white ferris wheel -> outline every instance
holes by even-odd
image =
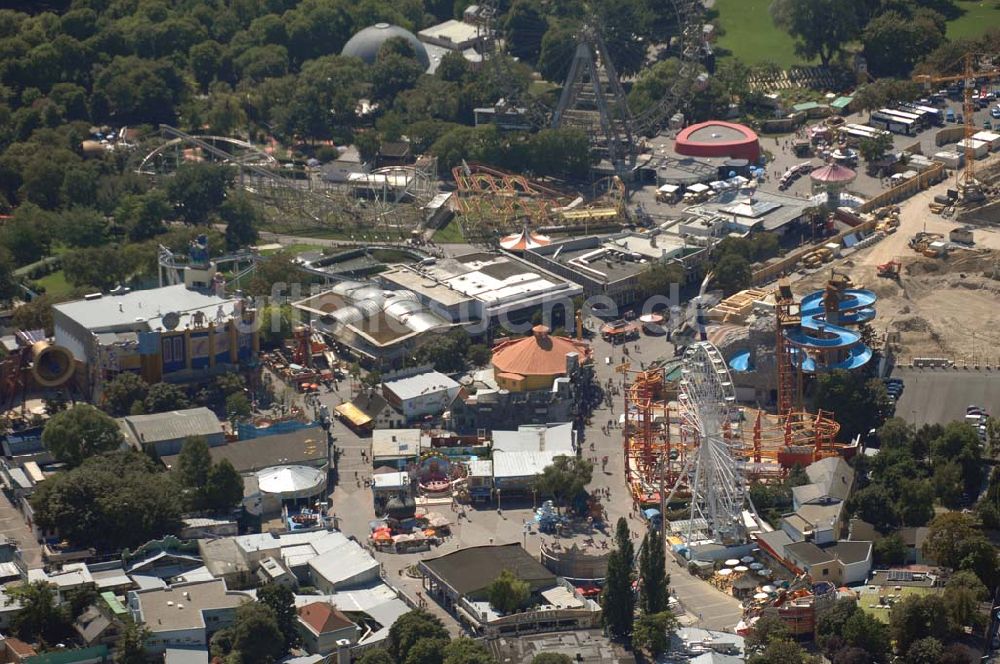
[[[742,515],[746,497],[747,479],[740,432],[740,411],[736,404],[735,390],[726,362],[716,347],[707,340],[691,344],[684,353],[679,395],[680,431],[682,442],[688,448],[687,464],[674,486],[671,497],[683,483],[690,492],[691,515],[688,524],[687,539],[697,538],[697,531],[704,531],[710,539],[721,544],[743,543],[747,537]]]

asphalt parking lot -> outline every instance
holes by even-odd
[[[917,426],[936,423],[943,424],[964,418],[967,406],[976,404],[992,414],[1000,413],[1000,369],[963,369],[919,369],[898,367],[893,371],[892,376],[904,380],[904,390],[897,404],[896,415]]]

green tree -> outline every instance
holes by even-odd
[[[454,373],[465,369],[465,357],[470,345],[469,335],[465,330],[457,329],[442,335],[437,335],[419,347],[411,357],[413,365],[432,364],[435,370],[445,373]]]
[[[397,662],[403,661],[408,651],[421,639],[449,639],[448,632],[438,618],[421,609],[415,609],[403,615],[395,621],[390,629],[386,645],[388,651]]]
[[[875,662],[887,662],[891,652],[889,630],[885,624],[864,611],[856,611],[845,622],[843,628],[843,637],[848,645],[862,649],[870,655]]]
[[[943,597],[939,595],[910,595],[894,605],[890,617],[890,633],[899,651],[907,652],[912,643],[926,637],[932,637],[942,641],[947,641],[954,631]]]
[[[808,60],[819,58],[822,66],[827,67],[846,45],[856,39],[860,35],[859,10],[859,0],[773,0],[770,9],[771,15],[776,25],[790,34],[795,40],[795,50],[798,55]]]
[[[905,660],[906,664],[940,664],[944,653],[944,647],[941,641],[933,637],[926,637],[913,642],[906,651]]]
[[[810,656],[796,643],[786,639],[772,641],[759,653],[753,655],[747,659],[747,664],[812,664],[817,660]]]
[[[235,621],[231,628],[233,653],[238,657],[237,661],[247,664],[271,664],[277,661],[286,653],[284,637],[280,629],[274,610],[266,604],[259,602],[247,602],[237,608]]]
[[[140,241],[150,239],[165,232],[164,219],[171,213],[171,207],[164,192],[159,190],[153,190],[140,194],[131,194],[123,197],[114,214],[116,224],[127,229],[130,239],[134,241]]]
[[[487,365],[490,361],[492,354],[491,348],[484,344],[471,344],[466,352],[466,358],[467,362],[476,367],[481,367]]]
[[[667,650],[671,636],[678,626],[677,620],[669,610],[652,614],[643,614],[636,620],[633,632],[633,642],[636,647],[655,658]]]
[[[38,581],[31,583],[26,583],[6,588],[6,594],[22,604],[22,609],[17,613],[12,622],[13,632],[18,638],[29,643],[39,641],[53,646],[67,637],[72,630],[66,617],[57,604],[57,596],[54,587],[46,581]]]
[[[298,646],[300,642],[300,637],[297,626],[298,620],[295,604],[294,594],[288,587],[271,582],[257,589],[257,601],[269,607],[273,612],[284,640],[285,650]]]
[[[181,508],[176,485],[167,473],[161,472],[148,456],[134,451],[108,453],[91,457],[74,469],[58,474],[40,485],[31,498],[36,524],[42,529],[57,529],[61,536],[76,546],[93,547],[100,551],[117,551],[178,531]]]
[[[725,294],[729,295],[749,287],[752,279],[752,271],[750,263],[746,258],[735,254],[726,254],[719,259],[713,270],[715,274],[715,281],[723,290]]]
[[[974,572],[969,570],[959,570],[948,579],[943,596],[950,618],[954,624],[962,627],[970,626],[977,630],[984,622],[984,616],[980,610],[981,602],[989,600],[989,592],[987,588]]]
[[[50,230],[52,222],[51,214],[32,203],[27,202],[20,205],[14,212],[11,218],[6,221],[0,231],[0,245],[8,250],[18,265],[25,265],[39,260],[49,253],[50,245]]]
[[[772,643],[785,641],[790,638],[790,632],[785,624],[778,616],[770,614],[763,614],[755,623],[746,638],[746,647],[748,652],[761,653]]]
[[[665,553],[662,540],[659,534],[651,530],[645,534],[640,555],[640,610],[647,615],[659,614],[665,611],[668,605],[668,578],[665,568]]]
[[[608,556],[605,584],[601,595],[602,617],[604,624],[612,638],[625,639],[632,633],[633,625],[635,600],[632,590],[632,578],[631,565],[625,560],[622,552],[616,549]]]
[[[130,619],[126,619],[114,649],[114,660],[119,664],[148,664],[145,652],[146,643],[152,633],[149,629],[136,623]]]
[[[148,393],[149,384],[138,374],[126,371],[118,374],[110,381],[104,383],[102,389],[103,407],[112,417],[122,417],[129,414],[134,403],[144,401]]]
[[[898,533],[894,533],[877,540],[874,544],[874,549],[873,553],[876,564],[887,567],[894,565],[901,565],[905,563],[907,550],[904,542]]]
[[[627,520],[623,517],[620,517],[616,523],[615,538],[615,545],[622,554],[624,560],[631,569],[635,561],[635,553],[630,531]]]
[[[250,402],[246,394],[241,392],[237,392],[226,397],[225,405],[227,418],[232,421],[244,421],[249,420],[252,415],[252,410]]]
[[[860,610],[855,600],[848,598],[843,598],[837,600],[832,606],[820,613],[817,617],[815,633],[816,642],[828,657],[832,657],[844,647],[845,643],[843,636],[845,624],[854,614]]]
[[[256,242],[258,238],[257,228],[261,222],[261,216],[248,197],[242,194],[229,196],[219,209],[219,217],[226,225],[225,237],[227,250],[235,250],[249,246]]]
[[[577,46],[576,25],[570,22],[557,20],[552,20],[542,39],[537,64],[537,70],[548,81],[562,83],[568,74],[570,64]]]
[[[892,147],[892,136],[886,133],[879,133],[873,138],[865,138],[860,141],[859,146],[859,151],[863,159],[869,164],[881,160]]]
[[[174,384],[160,382],[150,386],[144,404],[145,412],[149,414],[182,410],[190,407],[189,401],[182,388]]]
[[[209,446],[205,438],[201,436],[189,436],[184,442],[178,457],[176,472],[181,485],[197,493],[203,491],[208,481],[208,477],[212,466],[212,461],[209,450]]]
[[[531,0],[515,0],[508,12],[504,27],[508,49],[511,55],[527,62],[535,62],[541,50],[542,39],[548,27],[546,20],[539,6]]]
[[[17,280],[14,275],[15,265],[12,254],[0,245],[0,299],[7,300],[18,293]]]
[[[173,205],[179,217],[189,224],[202,224],[207,222],[210,214],[218,210],[225,200],[227,188],[232,184],[234,174],[230,167],[206,163],[181,165],[169,181],[166,189],[168,198]]]
[[[189,66],[198,84],[203,91],[207,90],[209,85],[215,78],[219,71],[224,49],[217,41],[207,40],[191,47],[189,54]]]
[[[869,111],[881,108],[897,103],[919,98],[921,91],[920,85],[912,81],[900,79],[881,78],[858,88],[855,94],[853,104],[865,111]],[[882,153],[892,145],[890,139],[890,146],[886,146]]]
[[[531,660],[531,664],[572,664],[573,660],[570,656],[561,653],[547,652],[536,654]]]
[[[850,440],[858,435],[862,435],[881,424],[890,405],[885,387],[881,381],[869,378],[863,374],[850,372],[843,370],[836,370],[822,374],[819,378],[814,401],[817,407],[838,413],[838,421],[841,425],[839,437],[843,440]]]
[[[527,582],[520,580],[510,569],[503,569],[498,575],[487,587],[487,593],[491,606],[503,613],[512,613],[525,605],[530,597],[530,586]]]
[[[102,245],[106,240],[107,221],[99,211],[93,208],[77,205],[59,213],[54,229],[54,237],[69,246],[76,247],[90,247]]]
[[[978,524],[973,516],[959,512],[947,512],[938,515],[930,522],[927,536],[923,545],[923,552],[942,566],[958,569],[961,564],[966,543],[984,537],[978,529]]]
[[[651,264],[638,275],[638,286],[646,298],[655,295],[669,296],[674,285],[678,288],[684,283],[684,268],[677,264],[658,261]]]
[[[237,505],[242,501],[244,494],[244,484],[242,476],[235,469],[229,459],[223,459],[212,466],[209,472],[205,489],[205,500],[208,508],[215,510],[227,510]]]
[[[385,650],[380,648],[379,648],[365,651],[357,661],[358,664],[396,664],[392,656]]]
[[[95,121],[113,118],[121,123],[172,123],[176,116],[176,109],[186,93],[183,75],[169,59],[154,60],[128,55],[114,57],[109,64],[101,69],[94,81],[91,105]]]
[[[978,495],[984,476],[984,467],[982,463],[981,447],[977,432],[974,428],[963,422],[952,422],[945,427],[943,433],[931,443],[931,455],[935,466],[955,462],[961,467],[959,488],[970,496]]]
[[[42,434],[43,445],[51,452],[56,459],[72,466],[79,466],[86,458],[116,450],[124,443],[124,439],[116,421],[90,404],[78,404],[52,417],[46,424]]]
[[[861,36],[869,69],[876,76],[905,77],[909,76],[915,64],[945,41],[943,20],[939,23],[937,19],[942,17],[935,12],[924,9],[908,15],[902,12],[892,10],[882,13],[867,24]]]
[[[469,638],[463,637],[450,641],[445,647],[443,651],[444,656],[443,660],[443,664],[493,664],[494,659],[482,644]]]
[[[440,638],[424,638],[416,642],[407,652],[401,664],[443,664],[443,651],[450,641]]]
[[[554,459],[552,464],[544,468],[542,473],[535,478],[534,486],[540,494],[553,496],[558,507],[579,495],[592,480],[593,472],[593,463],[585,459],[575,457],[559,456]]]
[[[390,49],[386,53],[384,45],[376,63],[371,66],[369,73],[372,96],[374,100],[390,107],[395,99],[402,91],[412,89],[425,69],[415,58],[403,55]]]

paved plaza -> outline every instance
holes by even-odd
[[[572,539],[579,547],[599,552],[611,547],[614,524],[621,515],[628,519],[637,545],[646,527],[635,513],[625,486],[622,447],[622,430],[616,427],[603,431],[609,420],[616,420],[622,411],[621,376],[613,370],[622,360],[622,346],[613,347],[598,337],[592,340],[597,381],[604,386],[610,378],[617,387],[610,408],[605,403],[594,413],[583,437],[583,457],[596,460],[591,492],[608,491],[610,497],[603,500],[609,518],[605,531],[595,530],[592,544],[587,544],[588,534],[578,534]],[[555,536],[538,533],[534,526],[531,498],[514,500],[502,498],[501,510],[494,502],[480,508],[465,506],[466,519],[459,519],[447,504],[428,508],[453,519],[452,535],[440,546],[425,552],[406,554],[374,552],[388,581],[419,603],[424,601],[420,579],[407,575],[406,570],[422,559],[435,557],[469,546],[518,542],[537,558],[542,542]],[[372,475],[370,438],[359,437],[340,422],[335,420],[332,432],[340,449],[338,480],[331,496],[331,508],[345,533],[367,543],[370,521],[375,518],[371,491],[364,486],[364,480]],[[692,576],[668,555],[668,572],[671,576],[671,587],[687,613],[680,618],[684,624],[696,624],[707,628],[732,630],[741,617],[740,602]],[[635,369],[660,357],[673,355],[673,346],[662,337],[644,337],[629,345],[630,361]],[[350,398],[350,386],[344,381],[337,390],[320,394],[320,401],[331,408]],[[453,633],[461,633],[457,621],[434,602],[428,601],[428,609],[443,619]],[[600,460],[608,456],[607,468],[602,472]],[[565,538],[561,538],[564,545],[572,544]]]

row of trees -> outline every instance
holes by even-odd
[[[669,577],[665,569],[666,559],[661,534],[650,529],[643,538],[638,561],[638,575],[634,569],[636,555],[627,521],[622,517],[617,521],[615,535],[615,548],[609,555],[604,589],[601,596],[602,616],[605,626],[612,638],[632,641],[635,647],[655,658],[668,649],[670,636],[677,627],[676,619],[668,608],[668,591]],[[638,580],[638,606],[641,615],[635,617],[637,598],[632,585]]]
[[[877,76],[908,76],[917,63],[945,43],[945,23],[948,18],[955,18],[962,12],[951,2],[926,3],[913,1],[845,0],[773,0],[770,9],[775,24],[787,31],[794,38],[796,54],[810,60],[818,58],[823,66],[828,66],[852,44],[860,41],[870,71]]]
[[[935,498],[948,508],[957,508],[977,493],[984,477],[980,445],[976,431],[964,423],[955,422],[943,427],[939,425],[926,425],[917,430],[900,418],[890,418],[877,430],[881,447],[878,455],[857,460],[856,467],[859,485],[847,503],[849,510],[887,535],[900,526],[924,526],[933,519]],[[884,547],[893,547],[891,539]]]
[[[179,385],[159,382],[150,386],[140,375],[130,372],[122,372],[102,385],[102,409],[114,418],[128,415],[151,414],[185,409],[197,405],[212,408],[229,419],[239,421],[247,419],[251,414],[251,406],[245,390],[245,380],[237,373],[222,373],[192,396]]]

